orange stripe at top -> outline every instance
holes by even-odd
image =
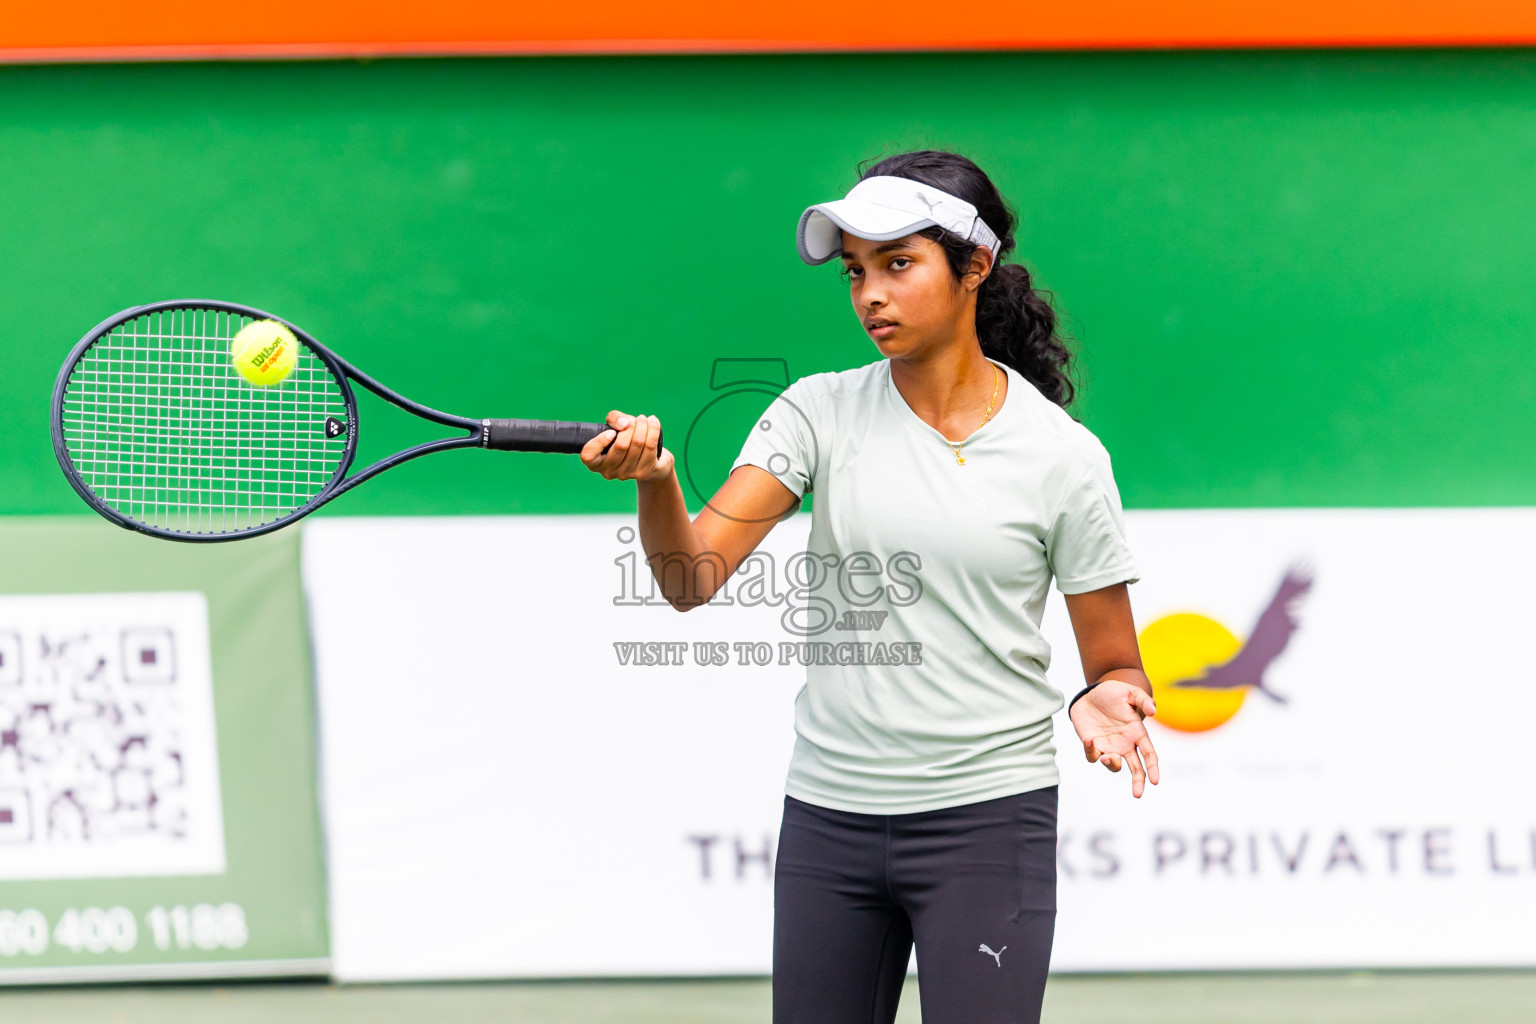
[[[1237,0],[1078,0],[1050,5],[1009,2],[976,6],[896,0],[857,4],[809,0],[773,0],[753,4],[683,0],[646,4],[628,0],[584,0],[574,3],[373,0],[266,0],[246,5],[184,0],[74,0],[66,5],[16,2],[0,21],[0,60],[143,59],[214,57],[312,57],[395,54],[562,53],[1273,47],[1356,46],[1517,45],[1536,44],[1536,0],[1290,0],[1241,3]]]

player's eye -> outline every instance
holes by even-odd
[[[863,272],[862,268],[856,265],[846,264],[842,267],[841,274],[846,279],[856,279],[862,276]]]
[[[910,266],[912,261],[909,257],[901,256],[896,256],[891,262],[890,266],[892,270],[903,270]]]

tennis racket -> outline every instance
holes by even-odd
[[[143,305],[120,312],[91,330],[73,349],[59,374],[52,396],[50,426],[56,456],[73,489],[98,513],[124,527],[157,537],[194,542],[224,541],[260,535],[288,525],[363,482],[409,460],[437,452],[474,447],[503,451],[576,453],[608,426],[603,423],[510,419],[472,419],[439,412],[408,399],[361,372],[292,323],[251,307],[219,301],[180,300]],[[359,426],[353,383],[408,412],[463,433],[407,448],[349,475],[356,450]],[[296,363],[282,382],[264,388],[248,382],[231,363],[231,342],[244,326],[264,319],[285,325],[299,342]]]

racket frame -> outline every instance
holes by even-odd
[[[490,421],[466,418],[438,411],[399,394],[348,363],[291,321],[256,308],[220,300],[183,299],[157,302],[124,310],[104,320],[84,336],[69,353],[54,386],[50,408],[50,431],[56,456],[72,488],[92,508],[118,525],[151,536],[193,543],[224,542],[258,536],[289,525],[357,485],[389,469],[423,455],[460,448],[487,447]],[[336,382],[347,409],[345,449],[331,479],[305,505],[261,525],[231,533],[199,534],[179,532],[143,523],[116,510],[97,496],[83,480],[68,451],[63,428],[64,402],[70,380],[85,353],[112,330],[140,317],[181,309],[194,309],[227,313],[256,320],[271,320],[282,324],[324,364]],[[381,459],[348,478],[347,473],[355,459],[358,430],[357,405],[351,382],[357,383],[380,398],[408,412],[441,425],[466,430],[466,435],[424,442]]]

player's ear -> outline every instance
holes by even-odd
[[[962,279],[962,283],[967,290],[977,290],[993,269],[992,253],[986,246],[977,246],[970,256],[966,273]]]

